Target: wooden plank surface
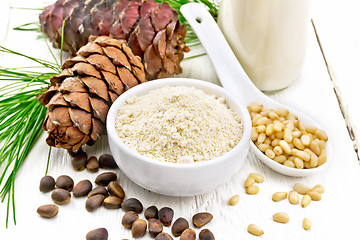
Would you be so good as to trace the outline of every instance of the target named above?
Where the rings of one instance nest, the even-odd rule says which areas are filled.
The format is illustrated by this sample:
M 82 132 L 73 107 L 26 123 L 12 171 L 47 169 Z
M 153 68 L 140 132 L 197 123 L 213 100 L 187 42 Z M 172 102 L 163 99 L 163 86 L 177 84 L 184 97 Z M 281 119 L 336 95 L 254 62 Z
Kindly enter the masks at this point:
M 262 239 L 333 239 L 337 238 L 354 239 L 359 235 L 357 229 L 360 224 L 360 170 L 355 152 L 334 92 L 334 82 L 330 79 L 324 59 L 313 30 L 309 36 L 309 48 L 302 76 L 292 86 L 270 97 L 303 111 L 318 120 L 325 128 L 330 130 L 329 134 L 334 140 L 334 163 L 326 172 L 314 176 L 303 178 L 286 177 L 271 170 L 264 165 L 250 152 L 246 163 L 231 180 L 210 193 L 188 198 L 169 197 L 152 193 L 134 184 L 119 170 L 117 171 L 120 181 L 128 197 L 135 197 L 141 200 L 145 206 L 155 205 L 159 207 L 170 206 L 175 210 L 175 218 L 182 216 L 190 221 L 192 215 L 200 211 L 208 211 L 214 215 L 214 220 L 205 227 L 212 230 L 217 239 L 258 239 L 247 233 L 246 228 L 251 222 L 261 226 L 265 233 Z M 44 142 L 46 134 L 43 134 L 18 173 L 16 183 L 16 194 L 17 226 L 10 225 L 9 229 L 5 229 L 5 204 L 0 204 L 0 231 L 1 239 L 83 239 L 89 230 L 99 227 L 107 227 L 110 239 L 132 238 L 130 232 L 121 226 L 121 219 L 124 213 L 120 210 L 99 209 L 93 213 L 89 213 L 84 209 L 85 199 L 72 199 L 69 204 L 60 207 L 59 215 L 52 219 L 43 219 L 36 214 L 36 208 L 43 204 L 51 203 L 50 193 L 43 194 L 38 191 L 38 184 L 45 171 L 48 147 Z M 312 186 L 321 183 L 327 188 L 321 201 L 312 203 L 304 210 L 298 205 L 291 205 L 287 200 L 277 203 L 271 202 L 271 195 L 277 191 L 289 191 L 297 181 Z M 3 44 L 7 47 L 34 56 L 52 60 L 44 41 L 36 39 L 36 33 L 9 31 Z M 93 182 L 98 173 L 76 172 L 71 167 L 70 158 L 64 150 L 53 149 L 52 153 L 49 174 L 55 177 L 64 174 L 72 176 L 75 182 L 88 178 Z M 201 79 L 212 82 L 217 82 L 216 75 L 207 57 L 203 57 L 183 62 L 183 76 Z M 244 194 L 243 182 L 251 171 L 265 175 L 265 182 L 259 185 L 260 193 L 254 196 Z M 36 12 L 12 9 L 10 13 L 9 29 L 38 18 Z M 104 137 L 93 146 L 86 149 L 89 155 L 99 156 L 103 153 L 109 153 L 108 143 Z M 0 66 L 23 66 L 30 63 L 11 56 L 6 56 L 0 62 Z M 272 215 L 279 211 L 285 211 L 290 215 L 291 221 L 285 225 L 272 222 Z M 16 6 L 39 6 L 46 5 L 41 1 L 32 1 L 18 0 L 11 3 Z M 304 217 L 308 217 L 314 224 L 309 232 L 302 229 L 301 222 Z M 229 207 L 226 201 L 235 194 L 240 194 L 240 202 L 234 207 Z M 9 5 L 10 1 L 1 2 L 0 9 Z M 319 14 L 315 21 L 321 18 L 320 12 L 315 9 L 314 14 Z M 356 107 L 357 102 L 349 101 L 348 105 Z M 165 226 L 164 231 L 169 233 L 170 229 Z M 148 234 L 143 239 L 151 239 Z M 309 29 L 313 28 L 309 22 Z M 0 32 L 1 37 L 5 32 Z
M 359 57 L 360 53 L 360 15 L 358 14 L 360 9 L 360 2 L 356 0 L 349 0 L 341 1 L 331 0 L 329 1 L 314 1 L 314 7 L 315 11 L 314 16 L 314 23 L 318 34 L 324 57 L 327 63 L 328 70 L 334 85 L 348 128 L 349 133 L 352 137 L 354 148 L 357 152 L 360 142 L 360 109 L 356 103 L 360 103 L 360 96 L 359 92 L 360 86 L 360 76 L 359 71 L 360 61 Z M 327 7 L 323 8 L 325 3 Z M 358 154 L 358 160 L 360 155 Z

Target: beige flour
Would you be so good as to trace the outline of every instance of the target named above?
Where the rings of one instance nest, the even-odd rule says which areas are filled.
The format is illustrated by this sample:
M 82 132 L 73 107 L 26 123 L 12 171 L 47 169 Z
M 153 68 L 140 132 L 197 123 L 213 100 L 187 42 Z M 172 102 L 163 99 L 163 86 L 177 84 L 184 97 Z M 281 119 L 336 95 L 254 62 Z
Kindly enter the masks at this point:
M 180 86 L 172 87 L 167 86 L 150 92 L 140 97 L 132 96 L 119 110 L 116 119 L 116 129 L 118 134 L 125 144 L 145 156 L 163 161 L 187 163 L 209 160 L 222 155 L 231 150 L 239 141 L 242 135 L 243 127 L 239 116 L 226 106 L 224 98 L 218 99 L 214 96 L 209 95 L 198 89 L 191 87 Z

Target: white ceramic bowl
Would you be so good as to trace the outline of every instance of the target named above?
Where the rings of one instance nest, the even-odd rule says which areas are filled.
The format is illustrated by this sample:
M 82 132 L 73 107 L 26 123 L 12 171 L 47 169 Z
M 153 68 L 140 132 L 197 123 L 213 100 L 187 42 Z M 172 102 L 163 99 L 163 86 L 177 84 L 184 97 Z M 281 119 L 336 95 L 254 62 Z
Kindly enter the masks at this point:
M 117 164 L 127 177 L 137 184 L 147 189 L 157 193 L 174 196 L 191 196 L 209 192 L 228 180 L 238 171 L 246 159 L 250 144 L 251 120 L 247 110 L 235 97 L 227 93 L 223 88 L 211 83 L 199 80 L 182 78 L 168 78 L 144 83 L 129 90 L 124 93 L 114 102 L 109 111 L 107 118 L 107 129 L 110 149 Z M 224 97 L 228 106 L 236 112 L 241 118 L 244 128 L 243 136 L 237 145 L 231 150 L 225 154 L 217 158 L 207 161 L 196 163 L 184 164 L 163 162 L 143 156 L 128 147 L 117 134 L 115 127 L 115 120 L 118 110 L 125 102 L 130 97 L 134 95 L 139 96 L 165 86 L 191 86 L 202 90 L 206 93 L 220 97 Z

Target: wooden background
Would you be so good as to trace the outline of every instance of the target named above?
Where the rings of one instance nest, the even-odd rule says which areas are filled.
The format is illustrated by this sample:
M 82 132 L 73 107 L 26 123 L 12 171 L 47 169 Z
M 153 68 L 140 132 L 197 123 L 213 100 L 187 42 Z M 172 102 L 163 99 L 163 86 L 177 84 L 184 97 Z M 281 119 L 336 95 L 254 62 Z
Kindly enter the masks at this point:
M 360 4 L 355 0 L 313 0 L 313 24 L 309 23 L 310 30 L 308 52 L 302 76 L 292 86 L 270 97 L 300 110 L 315 118 L 329 130 L 329 135 L 334 139 L 334 164 L 322 174 L 304 178 L 293 178 L 284 176 L 269 169 L 250 153 L 247 162 L 231 180 L 208 194 L 187 198 L 169 197 L 152 193 L 134 184 L 120 170 L 116 171 L 127 196 L 139 198 L 145 207 L 155 205 L 159 207 L 170 206 L 175 210 L 175 218 L 182 216 L 190 221 L 193 214 L 202 211 L 212 212 L 214 220 L 206 226 L 214 233 L 217 239 L 258 239 L 245 231 L 249 223 L 255 223 L 265 231 L 261 239 L 358 239 L 360 222 L 360 170 L 358 160 L 357 148 L 360 137 L 360 93 L 359 61 L 360 47 Z M 17 225 L 10 224 L 9 229 L 5 228 L 6 203 L 0 204 L 0 239 L 84 239 L 87 232 L 97 227 L 106 227 L 109 232 L 109 239 L 131 238 L 131 233 L 120 225 L 124 211 L 101 208 L 91 214 L 85 211 L 85 198 L 72 199 L 69 204 L 60 207 L 58 215 L 52 219 L 43 219 L 37 215 L 36 210 L 39 205 L 51 203 L 50 193 L 40 193 L 38 189 L 39 181 L 45 172 L 48 148 L 44 142 L 46 134 L 43 134 L 18 173 L 16 181 L 16 196 Z M 36 57 L 52 60 L 44 40 L 36 40 L 37 34 L 33 32 L 23 32 L 11 30 L 17 26 L 29 22 L 37 21 L 39 11 L 18 9 L 19 7 L 42 8 L 53 1 L 1 0 L 0 5 L 0 45 Z M 271 195 L 277 191 L 289 191 L 295 182 L 301 182 L 311 187 L 319 183 L 324 185 L 326 190 L 321 201 L 312 203 L 304 210 L 298 205 L 292 205 L 285 201 L 275 203 L 271 201 Z M 69 156 L 62 150 L 53 149 L 48 173 L 54 177 L 64 174 L 70 175 L 76 183 L 84 179 L 94 180 L 99 173 L 76 172 L 72 169 Z M 208 58 L 204 57 L 182 62 L 184 71 L 181 77 L 189 77 L 217 83 L 216 75 Z M 243 186 L 244 181 L 250 172 L 257 172 L 265 176 L 265 182 L 259 185 L 260 191 L 258 195 L 252 196 L 245 194 Z M 0 54 L 0 66 L 11 67 L 33 65 L 29 62 L 13 56 Z M 105 136 L 95 146 L 86 149 L 89 155 L 99 156 L 103 153 L 110 153 Z M 286 211 L 290 216 L 290 222 L 284 225 L 273 222 L 272 215 L 279 211 Z M 302 229 L 302 220 L 306 216 L 312 221 L 313 227 L 309 232 Z M 240 194 L 240 202 L 231 208 L 226 201 L 235 194 Z M 170 233 L 170 229 L 165 227 L 164 231 Z M 143 239 L 150 239 L 150 235 L 146 235 Z M 55 50 L 57 57 L 60 51 Z

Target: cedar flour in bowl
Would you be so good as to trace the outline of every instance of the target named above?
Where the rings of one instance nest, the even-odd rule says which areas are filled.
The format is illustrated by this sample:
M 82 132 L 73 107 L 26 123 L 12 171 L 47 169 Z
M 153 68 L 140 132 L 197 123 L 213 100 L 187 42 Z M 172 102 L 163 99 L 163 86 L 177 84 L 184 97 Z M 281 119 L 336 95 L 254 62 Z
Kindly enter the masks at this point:
M 233 96 L 220 86 L 200 80 L 181 78 L 169 78 L 146 82 L 130 89 L 124 93 L 112 104 L 107 117 L 107 130 L 110 149 L 118 166 L 127 177 L 139 185 L 154 192 L 175 196 L 191 196 L 209 192 L 228 180 L 236 173 L 246 160 L 250 144 L 251 122 L 247 109 Z
M 133 96 L 126 101 L 120 108 L 117 113 L 115 126 L 119 136 L 127 146 L 144 156 L 162 161 L 177 163 L 190 163 L 210 160 L 220 156 L 231 150 L 240 140 L 243 131 L 243 127 L 239 115 L 228 107 L 224 98 L 218 98 L 213 95 L 207 94 L 202 90 L 186 86 L 167 86 L 153 90 L 142 96 Z

